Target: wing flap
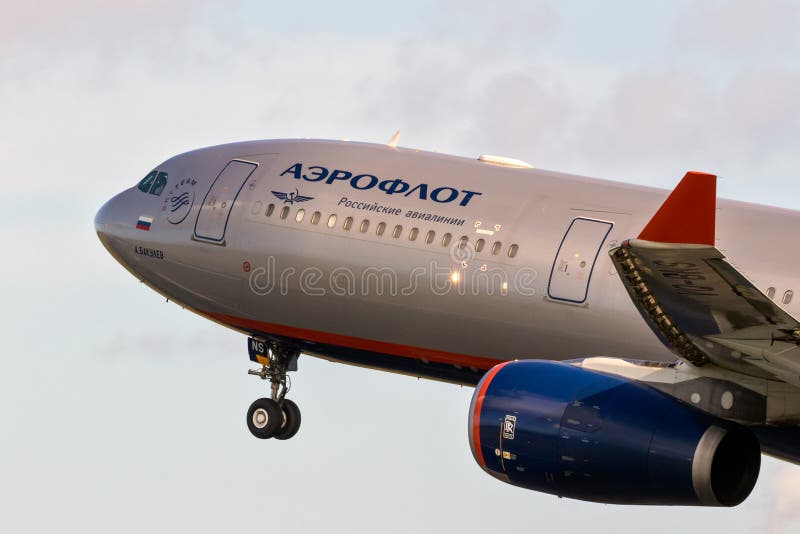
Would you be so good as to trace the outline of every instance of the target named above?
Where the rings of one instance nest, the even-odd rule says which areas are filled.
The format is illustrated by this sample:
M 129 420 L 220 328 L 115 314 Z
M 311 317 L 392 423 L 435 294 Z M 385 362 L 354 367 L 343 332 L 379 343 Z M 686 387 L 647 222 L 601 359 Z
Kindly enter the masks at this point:
M 682 359 L 699 366 L 711 362 L 732 370 L 758 376 L 774 376 L 788 382 L 800 385 L 800 323 L 776 304 L 734 267 L 713 244 L 715 201 L 708 201 L 708 194 L 715 191 L 713 174 L 688 173 L 637 239 L 627 241 L 610 252 L 612 260 L 629 295 L 644 319 L 661 340 Z M 680 221 L 679 213 L 687 213 L 693 223 L 670 229 L 670 224 Z
M 756 368 L 787 380 L 787 371 L 793 383 L 800 383 L 799 323 L 762 293 L 748 280 L 725 260 L 721 252 L 714 247 L 669 245 L 633 240 L 611 251 L 612 260 L 630 297 L 649 326 L 670 349 L 683 359 L 697 366 L 710 362 L 736 371 L 747 372 L 747 366 Z

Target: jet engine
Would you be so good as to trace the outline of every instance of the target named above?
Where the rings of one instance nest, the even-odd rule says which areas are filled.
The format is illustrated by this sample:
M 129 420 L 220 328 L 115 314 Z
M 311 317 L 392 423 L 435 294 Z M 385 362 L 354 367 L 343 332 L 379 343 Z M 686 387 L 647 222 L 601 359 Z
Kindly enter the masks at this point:
M 491 369 L 478 384 L 471 403 L 469 417 L 469 437 L 472 453 L 479 465 L 492 476 L 509 484 L 560 496 L 602 503 L 632 504 L 736 506 L 751 493 L 759 474 L 761 453 L 758 438 L 746 427 L 716 418 L 644 384 L 620 377 L 582 369 L 568 364 L 546 361 L 523 360 L 503 363 Z

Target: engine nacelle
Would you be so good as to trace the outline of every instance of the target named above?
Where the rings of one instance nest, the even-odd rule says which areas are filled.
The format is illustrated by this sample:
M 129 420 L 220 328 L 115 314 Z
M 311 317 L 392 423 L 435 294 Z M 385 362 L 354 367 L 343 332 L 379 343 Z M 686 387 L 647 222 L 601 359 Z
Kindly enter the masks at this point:
M 524 360 L 499 364 L 488 372 L 477 386 L 470 408 L 469 435 L 472 452 L 479 465 L 491 475 L 510 484 L 560 496 L 603 503 L 726 506 L 736 506 L 749 495 L 759 475 L 761 454 L 758 438 L 746 427 L 715 418 L 646 385 L 620 377 L 582 369 L 568 364 L 545 361 Z

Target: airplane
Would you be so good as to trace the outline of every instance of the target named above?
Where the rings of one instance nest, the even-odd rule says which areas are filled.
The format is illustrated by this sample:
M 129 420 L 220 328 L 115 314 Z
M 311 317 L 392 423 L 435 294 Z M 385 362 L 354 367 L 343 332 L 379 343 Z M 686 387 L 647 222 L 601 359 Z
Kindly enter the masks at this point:
M 303 139 L 241 142 L 199 149 L 170 158 L 103 205 L 95 217 L 95 229 L 106 250 L 137 279 L 179 306 L 248 336 L 248 358 L 259 366 L 248 371 L 269 384 L 269 395 L 252 403 L 246 415 L 248 429 L 256 438 L 286 440 L 298 433 L 302 414 L 287 395 L 300 354 L 357 366 L 476 387 L 468 415 L 468 443 L 479 467 L 502 482 L 563 497 L 613 504 L 735 506 L 746 499 L 757 481 L 762 453 L 800 464 L 800 329 L 793 242 L 800 225 L 800 212 L 716 198 L 716 176 L 690 170 L 672 191 L 537 169 L 520 160 L 488 155 L 473 159 L 398 147 L 395 138 L 388 144 Z

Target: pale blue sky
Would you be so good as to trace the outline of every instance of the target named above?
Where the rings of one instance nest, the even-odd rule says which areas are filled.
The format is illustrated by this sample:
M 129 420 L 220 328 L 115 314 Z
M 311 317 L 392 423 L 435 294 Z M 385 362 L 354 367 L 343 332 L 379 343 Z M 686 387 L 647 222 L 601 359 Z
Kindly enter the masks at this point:
M 800 139 L 800 3 L 795 1 L 528 2 L 355 2 L 137 1 L 112 3 L 95 0 L 25 4 L 0 0 L 0 153 L 7 225 L 2 266 L 0 409 L 0 527 L 3 532 L 409 532 L 590 532 L 795 531 L 800 525 L 800 469 L 767 459 L 752 498 L 734 510 L 611 507 L 558 499 L 504 485 L 484 474 L 472 461 L 466 437 L 466 412 L 472 390 L 302 358 L 292 393 L 303 409 L 303 428 L 291 443 L 261 442 L 250 437 L 243 422 L 247 405 L 265 391 L 259 381 L 248 376 L 245 339 L 167 303 L 139 284 L 104 252 L 92 230 L 93 215 L 106 198 L 136 182 L 153 165 L 183 150 L 235 140 L 303 136 L 384 142 L 400 127 L 402 145 L 470 156 L 490 152 L 524 159 L 540 167 L 671 188 L 688 168 L 719 173 L 721 196 L 794 208 L 799 197 Z

